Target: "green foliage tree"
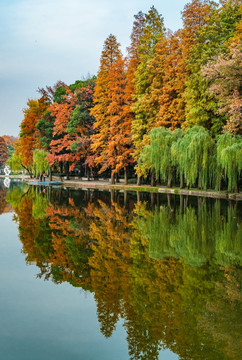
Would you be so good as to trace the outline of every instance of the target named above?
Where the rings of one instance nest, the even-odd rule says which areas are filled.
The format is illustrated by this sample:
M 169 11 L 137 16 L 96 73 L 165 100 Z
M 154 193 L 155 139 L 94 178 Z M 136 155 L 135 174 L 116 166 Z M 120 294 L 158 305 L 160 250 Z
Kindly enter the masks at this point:
M 191 50 L 191 55 L 188 60 L 188 67 L 190 74 L 186 84 L 186 89 L 184 93 L 184 97 L 186 102 L 186 117 L 185 126 L 193 126 L 197 124 L 211 130 L 214 135 L 220 133 L 225 121 L 224 117 L 217 114 L 217 102 L 213 94 L 208 91 L 210 84 L 209 80 L 202 75 L 202 66 L 206 65 L 210 59 L 226 51 L 226 43 L 234 34 L 237 25 L 241 18 L 241 11 L 238 2 L 226 1 L 217 10 L 217 5 L 211 2 L 209 14 L 204 19 L 203 25 L 198 28 L 196 34 L 196 41 Z
M 167 181 L 167 186 L 171 187 L 172 175 L 174 175 L 174 171 L 171 151 L 173 142 L 176 142 L 183 134 L 182 130 L 178 129 L 173 132 L 163 127 L 152 129 L 150 133 L 150 145 L 144 147 L 141 153 L 140 159 L 138 163 L 140 167 L 146 175 L 148 169 L 155 171 L 156 178 L 160 177 L 162 181 Z
M 37 149 L 34 151 L 33 158 L 33 167 L 35 174 L 36 177 L 40 176 L 41 173 L 45 172 L 49 172 L 49 166 L 47 160 L 47 158 L 48 152 L 42 149 Z
M 21 156 L 15 152 L 14 151 L 7 161 L 7 165 L 10 167 L 11 171 L 16 172 L 22 170 L 24 170 L 24 166 L 23 168 L 22 163 Z
M 202 73 L 211 83 L 208 90 L 213 94 L 217 100 L 217 104 L 218 108 L 217 113 L 220 116 L 224 116 L 226 122 L 223 130 L 236 134 L 242 134 L 242 119 L 241 108 L 242 98 L 241 94 L 242 84 L 242 36 L 240 31 L 240 37 L 236 39 L 236 37 L 231 40 L 232 42 L 228 49 L 229 53 L 226 55 L 222 54 L 202 68 Z M 242 30 L 242 21 L 239 28 Z
M 234 136 L 230 133 L 226 133 L 219 136 L 217 142 L 217 163 L 216 182 L 216 186 L 219 191 L 221 184 L 221 180 L 224 180 L 228 185 L 228 191 L 238 191 L 238 184 L 240 179 L 242 168 L 242 138 L 240 135 Z
M 164 36 L 165 31 L 163 18 L 153 6 L 145 16 L 145 20 L 139 42 L 139 56 L 140 62 L 135 73 L 134 83 L 135 87 L 134 102 L 132 109 L 135 114 L 135 118 L 132 123 L 132 134 L 133 142 L 135 147 L 134 152 L 134 157 L 136 161 L 143 147 L 147 142 L 145 136 L 154 126 L 150 120 L 152 110 L 149 99 L 150 97 L 151 74 L 149 68 L 149 63 L 155 54 L 157 42 Z
M 214 165 L 213 157 L 215 150 L 215 145 L 208 131 L 202 127 L 196 126 L 187 130 L 184 135 L 177 143 L 173 148 L 173 156 L 176 164 L 177 163 L 181 178 L 184 175 L 186 183 L 188 187 L 198 186 L 198 188 L 207 189 L 208 186 L 212 184 L 213 175 L 216 171 L 216 162 Z

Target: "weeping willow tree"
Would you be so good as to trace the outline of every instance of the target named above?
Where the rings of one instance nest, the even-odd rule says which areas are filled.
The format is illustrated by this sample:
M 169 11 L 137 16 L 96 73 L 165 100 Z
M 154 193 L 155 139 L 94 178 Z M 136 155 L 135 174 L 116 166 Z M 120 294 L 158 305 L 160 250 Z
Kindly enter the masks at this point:
M 151 161 L 154 166 L 156 177 L 160 176 L 161 180 L 166 181 L 167 179 L 167 186 L 171 185 L 172 170 L 171 157 L 171 150 L 170 152 L 172 141 L 172 135 L 171 131 L 163 127 L 158 127 L 160 128 L 155 128 L 151 130 L 150 135 L 151 159 Z
M 180 188 L 183 188 L 184 184 L 184 169 L 183 165 L 184 163 L 185 153 L 183 150 L 183 138 L 185 134 L 181 129 L 177 129 L 173 132 L 173 136 L 174 140 L 171 147 L 171 158 L 173 166 L 176 168 L 176 174 L 178 181 L 180 178 Z
M 37 149 L 34 151 L 33 158 L 33 166 L 34 172 L 36 177 L 40 176 L 41 173 L 45 172 L 49 172 L 49 166 L 46 159 L 47 159 L 47 154 L 48 154 L 45 150 L 41 149 Z
M 207 189 L 207 185 L 212 185 L 216 169 L 215 148 L 215 144 L 207 130 L 197 125 L 185 132 L 179 129 L 172 132 L 166 128 L 162 127 L 152 129 L 149 135 L 150 141 L 149 147 L 145 147 L 141 153 L 139 161 L 139 167 L 143 169 L 143 172 L 147 174 L 147 171 L 154 169 L 156 177 L 160 177 L 162 181 L 167 182 L 167 186 L 170 187 L 172 179 L 176 173 L 177 177 L 180 178 L 180 187 L 183 187 L 183 179 L 185 178 L 187 186 L 191 187 L 198 184 L 198 188 Z
M 145 177 L 146 178 L 149 172 L 154 170 L 154 164 L 152 163 L 151 156 L 151 149 L 150 145 L 145 145 L 143 148 L 138 160 L 138 164 L 139 174 Z
M 177 129 L 173 132 L 163 127 L 152 129 L 148 136 L 150 144 L 144 147 L 139 158 L 138 165 L 141 170 L 145 178 L 149 172 L 155 172 L 156 178 L 160 176 L 161 180 L 166 181 L 169 188 L 173 177 L 176 174 L 177 179 L 180 179 L 180 187 L 184 187 L 184 181 L 189 188 L 197 186 L 200 189 L 214 188 L 220 190 L 222 180 L 228 185 L 228 191 L 237 191 L 240 180 L 242 168 L 242 137 L 239 135 L 233 135 L 228 133 L 217 136 L 217 142 L 211 137 L 209 131 L 202 127 L 196 125 L 184 132 L 183 130 Z
M 184 136 L 180 139 L 177 142 L 173 147 L 173 161 L 176 161 L 177 166 L 179 170 L 180 177 L 184 176 L 186 183 L 188 187 L 198 186 L 198 188 L 207 189 L 208 185 L 212 186 L 212 182 L 214 178 L 214 174 L 216 171 L 216 163 L 214 158 L 215 148 L 215 144 L 209 133 L 209 131 L 202 127 L 198 126 L 194 126 L 186 131 Z
M 183 134 L 183 131 L 179 129 L 173 132 L 163 127 L 161 127 L 152 129 L 149 135 L 150 141 L 149 147 L 144 147 L 142 152 L 140 156 L 139 165 L 147 175 L 148 170 L 155 171 L 156 178 L 160 177 L 162 181 L 167 182 L 167 186 L 170 187 L 174 170 L 174 165 L 172 161 L 171 148 L 173 143 L 177 141 Z
M 172 174 L 171 152 L 172 136 L 171 131 L 163 127 L 153 129 L 150 133 L 151 143 L 151 160 L 154 165 L 156 176 L 157 177 L 160 175 L 161 180 L 166 181 L 169 188 L 171 186 Z
M 10 158 L 7 160 L 6 165 L 8 165 L 10 167 L 11 171 L 17 172 L 19 171 L 24 170 L 24 167 L 22 166 L 21 159 L 20 155 L 17 155 L 16 152 L 13 152 Z
M 230 133 L 226 133 L 219 136 L 217 142 L 217 174 L 216 189 L 220 190 L 221 186 L 221 181 L 224 180 L 228 185 L 228 191 L 238 191 L 238 183 L 240 179 L 242 167 L 242 137 L 239 135 L 234 136 Z

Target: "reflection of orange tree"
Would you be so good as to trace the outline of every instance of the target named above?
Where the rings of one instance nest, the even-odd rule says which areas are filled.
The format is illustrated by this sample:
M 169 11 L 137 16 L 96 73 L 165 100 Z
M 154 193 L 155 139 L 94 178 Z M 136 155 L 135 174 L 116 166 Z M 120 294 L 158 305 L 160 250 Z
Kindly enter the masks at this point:
M 22 192 L 16 192 L 12 203 L 16 214 L 15 218 L 19 225 L 19 233 L 20 239 L 23 244 L 23 252 L 27 254 L 26 261 L 28 263 L 35 262 L 41 271 L 39 277 L 45 276 L 45 280 L 50 278 L 55 282 L 69 281 L 74 286 L 82 286 L 89 282 L 89 268 L 87 265 L 87 259 L 90 254 L 90 249 L 88 246 L 88 230 L 86 217 L 84 211 L 81 212 L 74 204 L 72 200 L 69 201 L 69 206 L 60 206 L 56 209 L 38 190 L 31 189 L 24 196 Z M 9 198 L 12 198 L 10 193 Z
M 27 255 L 26 258 L 26 262 L 29 263 L 35 262 L 37 266 L 41 269 L 41 273 L 46 275 L 48 279 L 50 270 L 46 259 L 49 252 L 51 252 L 50 233 L 48 226 L 48 220 L 41 218 L 35 218 L 33 215 L 33 197 L 28 195 L 24 195 L 21 199 L 14 207 L 15 213 L 15 220 L 18 221 L 19 227 L 19 236 L 21 241 L 23 245 L 23 253 Z
M 98 205 L 89 204 L 87 214 L 92 218 L 90 224 L 90 231 L 89 235 L 92 242 L 93 255 L 89 259 L 89 264 L 91 267 L 91 276 L 92 288 L 95 293 L 95 297 L 97 304 L 98 317 L 101 324 L 101 331 L 106 337 L 110 337 L 120 316 L 124 316 L 124 303 L 129 301 L 130 291 L 130 277 L 129 273 L 130 259 L 130 234 L 131 236 L 130 216 L 126 210 L 114 203 L 110 207 L 100 200 Z
M 0 215 L 5 212 L 5 210 L 7 206 L 6 198 L 7 192 L 6 188 L 2 187 L 1 186 L 0 184 Z
M 88 284 L 89 282 L 89 267 L 87 263 L 87 259 L 91 252 L 89 244 L 88 231 L 88 220 L 84 211 L 80 211 L 80 209 L 76 207 L 72 199 L 69 199 L 69 206 L 60 206 L 57 208 L 50 204 L 46 210 L 46 212 L 49 218 L 49 224 L 51 232 L 53 251 L 48 259 L 52 267 L 52 274 L 55 281 L 58 282 L 68 281 L 74 286 L 80 286 L 85 288 L 89 288 Z

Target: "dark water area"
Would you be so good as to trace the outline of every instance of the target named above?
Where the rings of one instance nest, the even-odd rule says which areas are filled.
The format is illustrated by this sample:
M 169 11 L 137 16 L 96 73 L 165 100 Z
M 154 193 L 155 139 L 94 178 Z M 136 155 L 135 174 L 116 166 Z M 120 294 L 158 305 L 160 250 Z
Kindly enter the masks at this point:
M 0 223 L 1 229 L 0 252 L 0 353 L 3 360 L 62 359 L 131 359 L 238 360 L 241 355 L 241 331 L 242 229 L 241 225 L 242 209 L 240 202 L 171 195 L 115 191 L 79 190 L 31 186 L 18 182 L 6 189 L 0 182 Z

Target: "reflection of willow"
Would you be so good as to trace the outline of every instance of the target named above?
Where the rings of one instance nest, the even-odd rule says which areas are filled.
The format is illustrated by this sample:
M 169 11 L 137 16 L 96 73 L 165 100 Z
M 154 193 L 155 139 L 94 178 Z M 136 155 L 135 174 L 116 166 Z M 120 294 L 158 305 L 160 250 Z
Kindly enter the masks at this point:
M 228 209 L 228 214 L 223 215 L 218 203 L 209 208 L 202 204 L 196 212 L 191 206 L 182 212 L 163 207 L 157 208 L 154 212 L 147 210 L 145 204 L 138 203 L 133 212 L 112 202 L 111 206 L 103 195 L 102 201 L 88 203 L 83 200 L 84 206 L 76 206 L 78 197 L 69 193 L 69 201 L 59 205 L 47 201 L 45 196 L 33 190 L 15 202 L 15 210 L 18 216 L 20 237 L 28 261 L 35 261 L 40 268 L 42 275 L 56 282 L 67 281 L 73 285 L 88 289 L 94 293 L 101 330 L 106 337 L 111 336 L 118 320 L 122 317 L 127 334 L 130 359 L 158 359 L 159 348 L 169 348 L 183 359 L 236 359 L 240 357 L 239 343 L 241 311 L 241 295 L 239 286 L 241 274 L 240 270 L 228 265 L 231 259 L 235 264 L 240 264 L 238 255 L 240 230 L 235 218 L 235 209 Z
M 0 216 L 3 213 L 7 213 L 11 211 L 11 205 L 8 204 L 6 200 L 7 193 L 7 189 L 0 183 Z
M 163 345 L 186 359 L 236 359 L 240 357 L 240 345 L 241 294 L 240 290 L 241 278 L 241 269 L 229 265 L 230 259 L 235 263 L 240 263 L 238 248 L 241 237 L 239 228 L 235 218 L 235 209 L 229 209 L 226 221 L 221 219 L 219 205 L 215 204 L 208 212 L 203 205 L 199 208 L 196 217 L 194 209 L 188 209 L 183 215 L 179 211 L 175 214 L 168 208 L 157 210 L 153 213 L 146 210 L 144 205 L 138 204 L 136 211 L 138 216 L 135 222 L 137 235 L 132 244 L 134 264 L 132 268 L 136 285 L 134 298 L 136 311 L 140 314 L 137 318 L 146 322 L 146 335 L 151 334 L 153 339 L 162 339 Z M 148 259 L 148 249 L 154 253 L 158 259 Z M 204 263 L 205 254 L 210 259 L 214 260 L 210 265 Z M 214 233 L 210 236 L 207 227 Z M 186 215 L 190 215 L 191 226 Z M 134 340 L 132 331 L 130 342 Z M 146 252 L 144 249 L 145 239 L 146 239 Z M 227 266 L 220 267 L 220 263 Z M 148 306 L 144 299 L 148 299 Z M 189 230 L 193 227 L 193 232 Z
M 174 212 L 172 208 L 166 207 L 156 208 L 154 212 L 149 212 L 145 218 L 140 218 L 138 221 L 143 233 L 149 240 L 149 252 L 151 257 L 159 259 L 169 256 L 176 258 L 182 257 L 187 264 L 200 266 L 208 261 L 215 261 L 217 264 L 226 266 L 232 262 L 241 265 L 242 263 L 241 253 L 242 249 L 242 227 L 239 226 L 235 208 L 228 208 L 227 214 L 221 215 L 220 203 L 218 200 L 214 206 L 210 207 L 204 202 L 199 206 L 197 215 L 194 208 L 188 207 L 185 212 L 180 211 Z

